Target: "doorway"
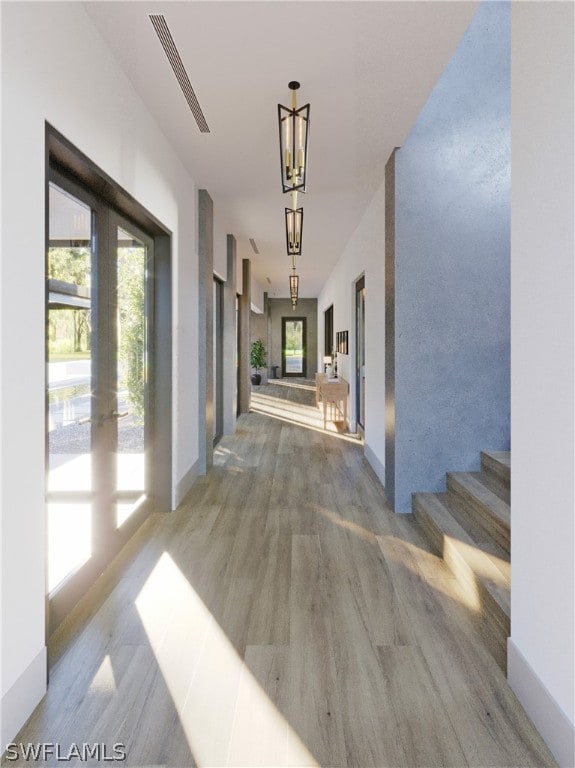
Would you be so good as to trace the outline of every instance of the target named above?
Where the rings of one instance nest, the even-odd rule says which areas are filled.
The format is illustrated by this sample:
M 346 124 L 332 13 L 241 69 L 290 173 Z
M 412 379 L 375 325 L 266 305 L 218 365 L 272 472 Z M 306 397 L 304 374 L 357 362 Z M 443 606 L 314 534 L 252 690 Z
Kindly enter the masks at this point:
M 156 269 L 155 238 L 98 196 L 51 166 L 47 188 L 46 311 L 46 363 L 47 579 L 50 633 L 56 628 L 152 510 L 163 507 L 171 469 L 171 429 L 158 443 L 170 442 L 168 453 L 158 462 L 154 457 L 155 420 L 171 410 L 169 392 L 164 403 L 156 399 L 155 318 L 156 295 L 165 291 L 166 266 Z M 172 328 L 169 319 L 162 332 Z
M 282 377 L 306 377 L 307 369 L 306 349 L 307 345 L 306 322 L 306 318 L 290 318 L 282 317 Z
M 213 430 L 213 434 L 214 446 L 223 435 L 223 282 L 214 276 L 213 283 L 213 401 L 214 407 Z
M 356 417 L 357 423 L 363 431 L 365 428 L 365 276 L 356 281 L 355 302 L 356 330 L 356 362 L 355 366 L 356 378 Z
M 240 366 L 241 330 L 240 294 L 236 294 L 235 303 L 235 326 L 236 330 L 235 347 L 236 374 L 235 379 L 235 390 L 236 418 L 240 415 L 241 411 L 240 396 L 241 388 L 240 375 L 241 375 Z
M 333 331 L 334 326 L 333 321 L 333 304 L 324 311 L 324 357 L 333 357 L 334 354 Z

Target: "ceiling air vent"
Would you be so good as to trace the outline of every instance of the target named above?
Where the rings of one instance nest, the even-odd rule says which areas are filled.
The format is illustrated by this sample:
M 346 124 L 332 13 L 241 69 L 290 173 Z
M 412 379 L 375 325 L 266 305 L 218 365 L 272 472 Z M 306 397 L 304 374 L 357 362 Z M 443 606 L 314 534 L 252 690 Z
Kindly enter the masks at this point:
M 159 14 L 150 14 L 149 18 L 158 36 L 188 104 L 195 118 L 201 133 L 210 133 L 209 128 L 177 49 L 167 24 L 163 15 Z
M 253 250 L 255 254 L 259 254 L 259 251 L 256 244 L 255 240 L 252 238 L 250 238 L 249 241 Z

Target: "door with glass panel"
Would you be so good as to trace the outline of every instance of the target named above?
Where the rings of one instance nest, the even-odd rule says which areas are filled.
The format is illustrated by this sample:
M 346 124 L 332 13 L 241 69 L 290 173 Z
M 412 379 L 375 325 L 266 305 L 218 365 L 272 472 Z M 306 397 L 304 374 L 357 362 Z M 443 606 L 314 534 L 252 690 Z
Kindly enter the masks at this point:
M 306 355 L 306 318 L 284 318 L 282 320 L 282 377 L 306 377 L 307 366 Z
M 149 512 L 151 503 L 151 480 L 149 460 L 151 402 L 150 357 L 152 353 L 149 330 L 153 315 L 149 288 L 153 269 L 152 240 L 96 198 L 54 173 L 49 188 L 49 225 L 47 257 L 47 485 L 48 582 L 51 629 L 57 625 Z

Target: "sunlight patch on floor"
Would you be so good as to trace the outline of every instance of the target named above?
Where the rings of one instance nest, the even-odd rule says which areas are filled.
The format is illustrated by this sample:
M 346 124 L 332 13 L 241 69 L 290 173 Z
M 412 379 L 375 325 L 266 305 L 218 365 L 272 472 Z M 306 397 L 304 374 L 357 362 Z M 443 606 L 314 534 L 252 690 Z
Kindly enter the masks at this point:
M 251 398 L 252 402 L 255 402 L 268 405 L 280 411 L 290 414 L 296 413 L 304 417 L 314 420 L 320 419 L 318 408 L 314 405 L 309 405 L 288 400 L 259 392 L 252 392 Z
M 309 391 L 315 391 L 315 384 L 311 382 L 309 383 L 299 383 L 292 381 L 286 381 L 278 379 L 268 380 L 268 385 L 279 386 L 290 388 L 301 389 Z
M 351 521 L 344 518 L 336 512 L 325 507 L 315 504 L 310 504 L 311 508 L 325 518 L 339 527 L 349 531 L 363 540 L 375 544 L 376 540 L 374 533 Z
M 136 599 L 136 606 L 161 671 L 171 695 L 191 750 L 198 766 L 259 766 L 267 768 L 274 766 L 314 766 L 318 764 L 286 720 L 260 686 L 204 603 L 196 593 L 168 553 L 164 552 Z
M 323 414 L 318 407 L 303 405 L 259 393 L 252 393 L 250 409 L 252 412 L 267 416 L 285 423 L 303 427 L 310 430 L 358 444 L 362 444 L 361 436 L 340 431 L 341 422 L 327 421 L 326 428 L 323 427 Z
M 90 692 L 99 694 L 104 693 L 115 693 L 117 689 L 116 686 L 116 682 L 109 653 L 104 658 L 90 685 Z
M 391 560 L 414 573 L 424 581 L 431 583 L 430 579 L 422 571 L 420 564 L 422 558 L 429 557 L 430 553 L 413 544 L 398 537 L 390 535 L 379 535 L 377 540 L 385 558 Z M 464 606 L 476 613 L 481 612 L 481 598 L 476 583 L 467 579 L 463 589 L 457 588 L 457 579 L 453 578 L 448 581 L 433 578 L 433 589 L 442 593 L 451 599 L 456 600 Z M 453 571 L 450 559 L 449 568 Z M 444 552 L 444 557 L 449 556 Z

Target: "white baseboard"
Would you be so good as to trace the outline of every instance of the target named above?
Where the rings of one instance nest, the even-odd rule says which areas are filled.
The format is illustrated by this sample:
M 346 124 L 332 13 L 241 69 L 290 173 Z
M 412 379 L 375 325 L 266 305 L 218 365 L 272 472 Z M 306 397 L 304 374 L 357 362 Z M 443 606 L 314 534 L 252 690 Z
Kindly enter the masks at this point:
M 200 475 L 199 468 L 199 459 L 198 459 L 179 482 L 176 487 L 176 492 L 174 502 L 174 508 L 177 508 L 191 488 L 193 484 Z
M 366 442 L 364 445 L 364 455 L 367 460 L 374 471 L 380 482 L 383 487 L 385 487 L 385 468 L 375 453 Z
M 545 741 L 561 768 L 573 768 L 575 764 L 575 727 L 554 699 L 511 638 L 508 638 L 508 647 L 507 672 L 509 684 L 528 715 Z
M 32 713 L 46 692 L 47 686 L 47 650 L 45 645 L 34 659 L 2 698 L 0 706 L 1 732 L 1 754 L 5 751 L 6 747 L 15 737 Z

